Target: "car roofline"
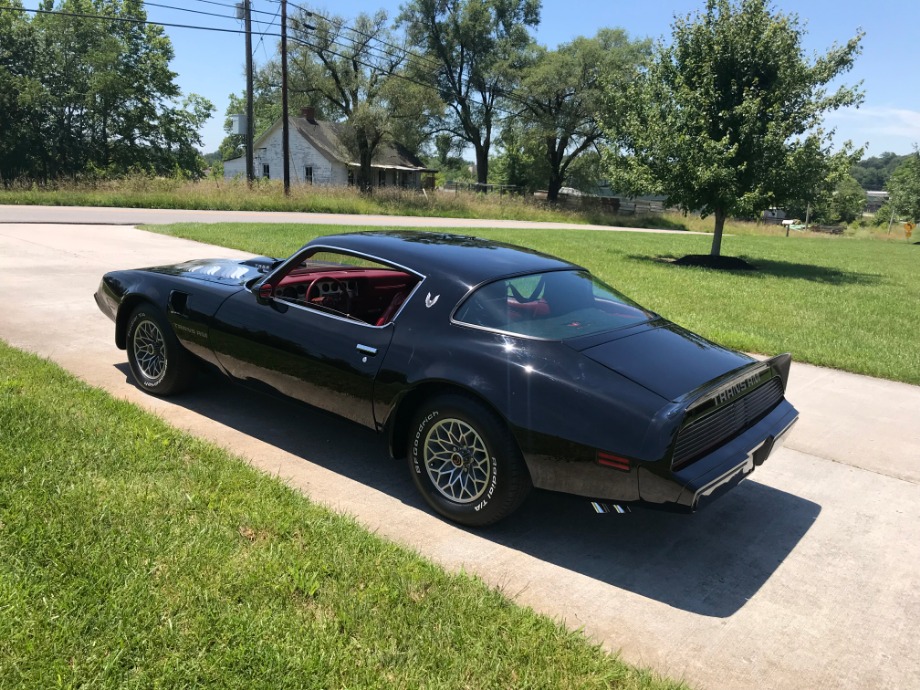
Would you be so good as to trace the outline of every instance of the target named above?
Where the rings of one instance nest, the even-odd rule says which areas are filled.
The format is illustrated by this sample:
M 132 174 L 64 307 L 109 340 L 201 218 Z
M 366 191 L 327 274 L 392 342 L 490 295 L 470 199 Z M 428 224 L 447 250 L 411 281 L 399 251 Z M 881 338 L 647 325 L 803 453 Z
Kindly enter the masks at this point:
M 477 284 L 514 274 L 524 274 L 557 270 L 585 270 L 580 266 L 555 256 L 548 255 L 526 247 L 466 235 L 432 232 L 383 230 L 329 235 L 316 238 L 303 247 L 326 246 L 331 249 L 355 252 L 368 256 L 375 256 L 384 263 L 396 264 L 416 274 L 430 276 L 436 273 L 462 281 L 467 285 Z M 520 270 L 508 270 L 510 264 L 516 264 Z

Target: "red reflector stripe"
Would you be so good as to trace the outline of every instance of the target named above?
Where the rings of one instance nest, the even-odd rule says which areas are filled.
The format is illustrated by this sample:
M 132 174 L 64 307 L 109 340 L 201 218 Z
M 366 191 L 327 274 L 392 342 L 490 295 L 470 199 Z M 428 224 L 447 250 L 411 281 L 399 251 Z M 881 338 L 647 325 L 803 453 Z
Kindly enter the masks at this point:
M 630 462 L 628 459 L 609 453 L 602 451 L 597 451 L 597 460 L 598 464 L 629 472 L 630 468 Z

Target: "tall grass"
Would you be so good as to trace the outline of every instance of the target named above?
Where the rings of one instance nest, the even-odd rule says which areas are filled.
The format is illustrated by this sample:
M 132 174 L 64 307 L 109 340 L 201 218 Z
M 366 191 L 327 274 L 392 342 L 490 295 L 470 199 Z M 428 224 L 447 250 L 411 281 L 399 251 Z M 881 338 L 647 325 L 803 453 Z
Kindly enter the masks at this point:
M 372 194 L 363 194 L 352 187 L 293 185 L 288 196 L 284 196 L 282 183 L 277 180 L 259 181 L 250 188 L 244 181 L 215 179 L 189 181 L 167 178 L 134 177 L 120 180 L 91 183 L 57 183 L 52 186 L 15 186 L 0 190 L 0 203 L 11 204 L 219 210 L 311 212 L 318 213 L 400 215 L 601 224 L 634 227 L 659 227 L 682 230 L 687 228 L 680 216 L 618 216 L 601 207 L 588 205 L 569 207 L 518 195 L 482 194 L 473 192 L 419 191 L 390 187 L 375 190 Z
M 633 215 L 614 213 L 609 207 L 583 199 L 560 200 L 556 205 L 540 199 L 520 195 L 441 190 L 422 192 L 392 187 L 377 189 L 371 194 L 363 194 L 353 187 L 293 185 L 289 196 L 285 196 L 280 180 L 259 180 L 251 186 L 240 180 L 207 179 L 198 181 L 156 177 L 136 176 L 122 179 L 87 182 L 58 182 L 51 185 L 21 184 L 0 189 L 0 204 L 29 205 L 78 206 L 347 214 L 427 216 L 447 218 L 514 220 L 677 230 L 713 233 L 713 218 L 674 211 Z M 783 236 L 788 232 L 780 225 L 734 219 L 728 219 L 725 228 L 726 234 L 746 236 Z M 898 224 L 889 235 L 885 229 L 856 224 L 844 232 L 848 235 L 883 240 L 905 240 L 904 229 Z M 792 231 L 792 235 L 802 237 L 827 237 L 827 233 Z

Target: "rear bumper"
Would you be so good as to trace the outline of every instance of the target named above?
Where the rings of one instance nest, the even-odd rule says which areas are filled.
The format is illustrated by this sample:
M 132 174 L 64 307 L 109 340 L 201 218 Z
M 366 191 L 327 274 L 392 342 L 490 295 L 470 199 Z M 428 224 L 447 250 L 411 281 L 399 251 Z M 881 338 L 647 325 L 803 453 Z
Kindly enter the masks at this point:
M 763 419 L 752 427 L 711 453 L 666 477 L 661 476 L 643 468 L 639 473 L 639 489 L 642 502 L 656 504 L 670 504 L 672 508 L 692 512 L 709 503 L 738 484 L 764 462 L 775 449 L 781 446 L 798 417 L 798 413 L 789 402 L 784 400 Z

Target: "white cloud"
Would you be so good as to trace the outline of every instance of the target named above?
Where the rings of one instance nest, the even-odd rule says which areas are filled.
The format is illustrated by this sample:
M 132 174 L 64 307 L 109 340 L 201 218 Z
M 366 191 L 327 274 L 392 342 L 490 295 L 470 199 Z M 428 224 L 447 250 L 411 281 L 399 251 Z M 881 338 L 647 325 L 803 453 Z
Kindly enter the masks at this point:
M 849 108 L 826 115 L 826 125 L 836 128 L 835 140 L 839 142 L 849 139 L 859 146 L 868 141 L 871 155 L 876 155 L 884 151 L 892 151 L 903 154 L 909 152 L 920 140 L 920 111 L 901 108 L 872 106 L 857 109 Z

